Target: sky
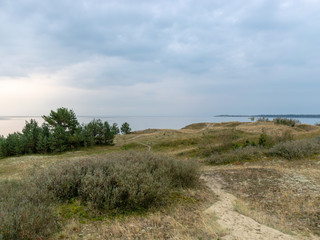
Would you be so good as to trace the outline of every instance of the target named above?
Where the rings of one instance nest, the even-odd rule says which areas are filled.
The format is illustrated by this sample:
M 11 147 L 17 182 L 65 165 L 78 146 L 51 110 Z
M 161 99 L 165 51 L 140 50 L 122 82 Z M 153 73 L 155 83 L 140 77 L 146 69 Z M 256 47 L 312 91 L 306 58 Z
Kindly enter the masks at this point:
M 0 116 L 42 115 L 63 106 L 72 109 L 78 115 L 119 116 L 211 116 L 219 114 L 269 114 L 292 113 L 311 114 L 320 113 L 318 106 L 320 98 L 320 0 L 314 0 L 178 0 L 174 1 L 170 0 L 54 0 L 0 0 Z

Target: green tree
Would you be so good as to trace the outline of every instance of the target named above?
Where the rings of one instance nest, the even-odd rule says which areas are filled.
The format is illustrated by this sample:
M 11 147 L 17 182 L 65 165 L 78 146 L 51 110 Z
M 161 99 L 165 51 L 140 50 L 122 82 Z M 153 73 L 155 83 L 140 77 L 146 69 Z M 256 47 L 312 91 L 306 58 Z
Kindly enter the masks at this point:
M 6 144 L 5 144 L 7 156 L 15 156 L 22 155 L 24 152 L 24 146 L 22 140 L 23 135 L 21 133 L 17 132 L 11 134 L 9 134 L 6 139 Z
M 58 125 L 54 128 L 52 133 L 50 134 L 49 141 L 50 150 L 54 152 L 61 152 L 66 151 L 71 149 L 71 144 L 69 143 L 69 139 L 70 135 L 66 132 L 64 128 Z
M 103 122 L 99 119 L 95 119 L 88 123 L 87 128 L 89 132 L 90 132 L 95 144 L 99 145 L 103 144 L 104 135 L 103 132 Z
M 43 123 L 41 129 L 39 137 L 39 140 L 37 144 L 37 152 L 41 153 L 45 153 L 50 152 L 49 143 L 50 134 L 49 127 L 46 123 Z
M 110 126 L 110 124 L 106 121 L 105 120 L 103 127 L 104 144 L 107 145 L 112 145 L 113 143 L 113 142 L 115 135 L 116 129 L 113 129 L 112 131 L 112 126 Z M 114 128 L 114 125 L 113 126 Z
M 82 130 L 83 144 L 86 148 L 87 147 L 93 146 L 95 142 L 94 137 L 92 133 L 92 129 L 91 128 L 89 124 L 89 126 L 84 124 L 82 127 Z
M 120 132 L 119 128 L 117 124 L 118 123 L 113 123 L 113 125 L 111 127 L 111 131 L 114 135 L 118 135 Z
M 67 108 L 58 108 L 56 112 L 52 110 L 49 116 L 42 116 L 42 117 L 49 126 L 50 129 L 54 129 L 58 126 L 62 127 L 66 133 L 71 134 L 71 135 L 75 133 L 80 126 L 80 125 L 77 119 L 76 115 L 72 109 L 68 110 Z
M 80 145 L 81 141 L 81 127 L 73 110 L 69 110 L 66 108 L 58 108 L 56 112 L 51 110 L 50 115 L 46 116 L 42 116 L 48 126 L 50 133 L 49 141 L 50 149 L 56 152 L 60 152 L 72 149 Z
M 131 133 L 131 129 L 129 125 L 130 124 L 126 122 L 122 124 L 121 129 L 121 133 L 123 134 L 127 134 Z
M 27 153 L 36 153 L 37 151 L 37 145 L 40 137 L 41 131 L 41 129 L 38 125 L 37 121 L 33 119 L 31 119 L 29 123 L 27 120 L 25 126 L 22 131 L 23 135 L 22 140 L 24 144 L 24 152 Z
M 6 140 L 4 137 L 5 136 L 0 135 L 0 158 L 3 158 L 7 156 L 7 153 Z

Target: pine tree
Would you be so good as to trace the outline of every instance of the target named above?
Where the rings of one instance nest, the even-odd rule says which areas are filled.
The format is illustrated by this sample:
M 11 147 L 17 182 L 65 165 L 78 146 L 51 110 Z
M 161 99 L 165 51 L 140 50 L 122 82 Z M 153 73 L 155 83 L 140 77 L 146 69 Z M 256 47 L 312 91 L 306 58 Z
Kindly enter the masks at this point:
M 124 134 L 129 134 L 131 131 L 131 127 L 130 129 L 129 123 L 126 122 L 122 124 L 121 129 L 121 133 Z

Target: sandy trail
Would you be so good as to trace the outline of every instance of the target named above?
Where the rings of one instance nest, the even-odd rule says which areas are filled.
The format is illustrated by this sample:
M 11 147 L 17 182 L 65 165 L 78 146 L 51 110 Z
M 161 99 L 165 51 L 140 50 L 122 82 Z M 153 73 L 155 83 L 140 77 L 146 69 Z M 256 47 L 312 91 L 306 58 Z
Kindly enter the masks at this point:
M 141 137 L 145 135 L 143 134 L 141 135 L 139 135 L 131 138 L 126 141 L 132 141 L 144 146 L 148 148 L 147 152 L 150 152 L 152 148 L 150 145 L 136 140 L 136 139 Z M 209 123 L 211 124 L 207 124 L 206 127 L 202 128 L 202 129 L 196 131 L 192 131 L 196 133 L 204 131 L 209 128 L 213 126 L 213 123 Z M 154 133 L 152 134 L 144 134 L 147 135 L 154 135 Z M 177 131 L 181 131 L 183 130 L 179 130 Z
M 213 211 L 218 218 L 217 222 L 224 228 L 228 229 L 229 231 L 227 235 L 222 237 L 221 239 L 226 240 L 259 240 L 257 239 L 266 240 L 293 240 L 302 239 L 289 235 L 285 234 L 279 231 L 269 227 L 261 224 L 257 222 L 251 218 L 243 215 L 239 213 L 234 210 L 233 203 L 236 199 L 236 197 L 224 191 L 219 183 L 219 179 L 215 179 L 215 178 L 209 175 L 203 175 L 202 177 L 206 182 L 209 187 L 219 196 L 219 201 L 214 204 L 205 211 L 208 213 L 212 213 Z

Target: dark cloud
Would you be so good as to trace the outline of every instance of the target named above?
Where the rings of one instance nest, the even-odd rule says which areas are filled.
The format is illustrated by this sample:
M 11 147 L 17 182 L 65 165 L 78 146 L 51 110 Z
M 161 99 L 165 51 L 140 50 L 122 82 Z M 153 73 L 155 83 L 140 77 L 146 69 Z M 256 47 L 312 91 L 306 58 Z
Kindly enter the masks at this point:
M 145 85 L 165 86 L 182 84 L 181 91 L 176 90 L 176 96 L 187 101 L 187 95 L 194 101 L 198 99 L 205 102 L 228 98 L 230 95 L 240 98 L 236 89 L 243 85 L 241 97 L 246 104 L 250 103 L 248 91 L 254 86 L 258 89 L 272 89 L 271 84 L 280 83 L 276 86 L 285 92 L 288 82 L 296 83 L 306 81 L 306 89 L 317 86 L 320 46 L 318 42 L 320 35 L 319 1 L 314 0 L 302 1 L 269 0 L 249 1 L 201 1 L 189 0 L 171 1 L 167 0 L 161 1 L 146 0 L 132 1 L 126 0 L 120 1 L 84 0 L 80 1 L 0 0 L 0 66 L 0 79 L 13 80 L 23 78 L 27 81 L 31 81 L 33 75 L 41 75 L 54 85 L 86 91 L 110 88 L 122 92 L 117 87 L 124 88 Z M 144 92 L 137 96 L 141 102 L 148 93 Z M 159 91 L 150 96 L 164 96 Z M 158 100 L 154 100 L 153 104 L 160 104 Z

